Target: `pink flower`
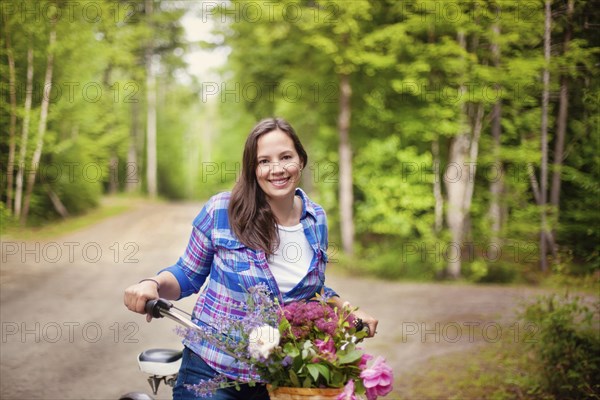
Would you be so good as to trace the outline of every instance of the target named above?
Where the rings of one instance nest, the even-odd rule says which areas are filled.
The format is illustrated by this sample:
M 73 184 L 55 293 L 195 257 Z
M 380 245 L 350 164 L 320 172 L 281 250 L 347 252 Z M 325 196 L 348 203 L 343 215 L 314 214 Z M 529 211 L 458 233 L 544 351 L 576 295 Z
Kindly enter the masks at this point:
M 363 379 L 363 383 L 365 387 L 368 400 L 375 400 L 379 396 L 384 396 L 391 392 L 393 381 L 393 373 L 390 367 L 385 363 L 385 359 L 380 356 L 376 358 L 371 367 L 365 369 L 360 373 L 360 377 Z
M 334 353 L 335 355 L 335 345 L 334 341 L 330 338 L 325 339 L 327 340 L 316 339 L 314 342 L 315 346 L 319 349 L 320 352 L 325 353 Z
M 347 384 L 345 386 L 343 392 L 341 392 L 338 396 L 336 400 L 357 400 L 357 398 L 355 394 L 355 387 L 354 382 L 353 380 L 349 380 Z
M 332 362 L 336 359 L 336 352 L 334 340 L 329 337 L 325 340 L 317 339 L 313 342 L 319 351 L 320 355 L 325 359 Z
M 360 370 L 364 370 L 367 366 L 368 361 L 369 361 L 374 358 L 370 354 L 364 353 L 362 356 L 358 366 Z

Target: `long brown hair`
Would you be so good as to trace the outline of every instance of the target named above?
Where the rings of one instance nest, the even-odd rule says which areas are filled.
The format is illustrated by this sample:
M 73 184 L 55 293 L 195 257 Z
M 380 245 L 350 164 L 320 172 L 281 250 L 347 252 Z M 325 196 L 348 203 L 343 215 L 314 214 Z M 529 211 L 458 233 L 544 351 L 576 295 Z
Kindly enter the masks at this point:
M 265 194 L 259 185 L 256 176 L 256 170 L 258 165 L 257 156 L 257 141 L 263 135 L 276 130 L 282 131 L 292 139 L 295 149 L 299 156 L 303 166 L 307 166 L 308 156 L 295 131 L 288 122 L 280 118 L 268 118 L 260 121 L 252 130 L 246 140 L 243 155 L 241 176 L 234 186 L 228 210 L 229 221 L 233 232 L 243 244 L 251 248 L 263 250 L 268 254 L 272 254 L 278 244 L 279 237 L 276 225 L 277 221 L 267 201 Z

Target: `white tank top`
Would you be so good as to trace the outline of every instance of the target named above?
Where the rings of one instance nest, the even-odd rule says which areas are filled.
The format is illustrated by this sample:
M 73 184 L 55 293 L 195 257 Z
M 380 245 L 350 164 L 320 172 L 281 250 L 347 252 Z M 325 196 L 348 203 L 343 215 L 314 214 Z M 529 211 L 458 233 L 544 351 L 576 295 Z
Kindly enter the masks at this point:
M 268 264 L 271 271 L 279 287 L 281 293 L 284 294 L 291 290 L 305 277 L 308 272 L 313 255 L 313 250 L 308 241 L 304 233 L 303 226 L 300 224 L 290 227 L 278 225 L 280 243 L 274 254 L 269 257 Z

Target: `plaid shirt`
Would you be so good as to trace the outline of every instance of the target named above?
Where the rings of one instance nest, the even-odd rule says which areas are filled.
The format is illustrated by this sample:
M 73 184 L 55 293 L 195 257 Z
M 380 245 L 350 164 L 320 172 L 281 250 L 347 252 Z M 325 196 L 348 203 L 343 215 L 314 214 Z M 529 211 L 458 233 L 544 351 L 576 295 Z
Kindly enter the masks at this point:
M 296 194 L 302 198 L 303 208 L 300 220 L 309 243 L 314 252 L 307 275 L 289 292 L 281 293 L 267 263 L 267 256 L 264 251 L 251 249 L 242 244 L 231 230 L 228 217 L 229 192 L 217 194 L 208 201 L 193 222 L 193 229 L 187 248 L 176 264 L 163 270 L 173 273 L 180 284 L 182 298 L 202 290 L 193 311 L 193 319 L 196 324 L 210 326 L 217 329 L 220 320 L 242 317 L 239 310 L 232 310 L 230 304 L 245 301 L 245 290 L 260 283 L 264 283 L 281 304 L 311 298 L 323 290 L 327 296 L 337 295 L 334 291 L 324 286 L 327 257 L 326 251 L 328 243 L 326 215 L 321 207 L 310 200 L 301 189 L 296 189 Z M 191 343 L 184 341 L 185 344 L 198 354 L 215 370 L 233 379 L 258 379 L 242 363 L 236 363 L 236 359 L 224 353 L 217 348 L 207 343 Z

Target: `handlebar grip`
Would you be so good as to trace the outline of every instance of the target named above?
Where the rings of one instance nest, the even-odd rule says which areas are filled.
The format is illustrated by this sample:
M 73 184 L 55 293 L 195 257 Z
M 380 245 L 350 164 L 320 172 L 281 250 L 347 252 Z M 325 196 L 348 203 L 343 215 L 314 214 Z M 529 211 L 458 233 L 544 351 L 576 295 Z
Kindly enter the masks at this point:
M 354 324 L 357 331 L 360 331 L 365 330 L 367 333 L 367 335 L 370 335 L 370 328 L 368 324 L 365 324 L 361 318 L 357 318 L 356 320 L 355 318 Z
M 162 318 L 161 310 L 168 310 L 173 307 L 173 304 L 167 300 L 161 298 L 150 300 L 146 303 L 145 308 L 146 313 L 151 315 L 154 318 Z

